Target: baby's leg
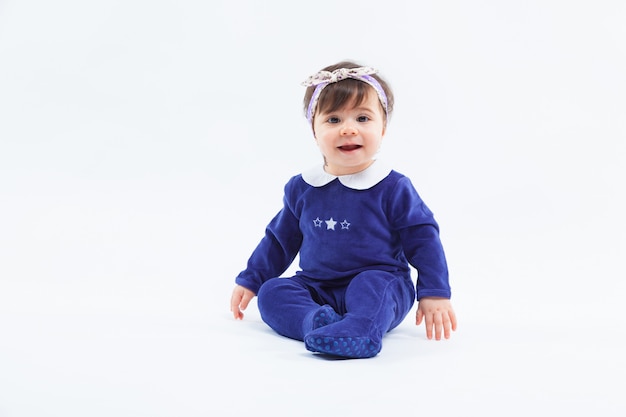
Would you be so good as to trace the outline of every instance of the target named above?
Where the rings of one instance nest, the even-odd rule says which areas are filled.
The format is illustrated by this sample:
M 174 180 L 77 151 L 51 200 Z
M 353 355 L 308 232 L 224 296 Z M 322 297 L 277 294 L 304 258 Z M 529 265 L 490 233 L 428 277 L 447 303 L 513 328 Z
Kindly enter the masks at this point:
M 362 318 L 368 318 L 372 320 L 372 325 L 381 332 L 381 336 L 400 324 L 413 306 L 415 295 L 412 281 L 404 280 L 396 275 L 382 271 L 366 271 L 353 278 L 346 291 L 345 298 L 347 315 Z
M 341 321 L 310 332 L 305 337 L 305 343 L 308 350 L 353 358 L 365 358 L 374 356 L 380 352 L 384 334 L 399 324 L 410 310 L 413 304 L 414 294 L 411 284 L 389 273 L 378 271 L 367 271 L 356 276 L 349 285 L 346 291 L 346 313 Z
M 265 323 L 278 333 L 287 337 L 298 340 L 304 340 L 304 335 L 312 330 L 338 321 L 342 318 L 329 305 L 321 305 L 314 300 L 310 290 L 306 285 L 296 280 L 288 278 L 276 278 L 268 281 L 263 284 L 257 295 L 257 302 L 260 314 Z

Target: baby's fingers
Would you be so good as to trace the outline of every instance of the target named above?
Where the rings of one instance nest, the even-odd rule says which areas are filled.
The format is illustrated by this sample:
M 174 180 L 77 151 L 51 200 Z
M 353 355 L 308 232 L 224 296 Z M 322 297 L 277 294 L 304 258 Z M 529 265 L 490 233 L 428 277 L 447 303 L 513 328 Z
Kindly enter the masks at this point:
M 420 325 L 424 317 L 424 315 L 420 308 L 419 310 L 418 308 L 416 315 L 416 325 Z
M 451 331 L 455 331 L 457 327 L 456 318 L 454 312 L 448 312 L 448 314 L 444 314 L 443 318 L 444 334 L 444 338 L 449 339 L 451 335 Z
M 434 314 L 433 321 L 433 325 L 435 329 L 435 339 L 437 340 L 441 340 L 441 338 L 444 326 L 443 318 L 441 313 L 437 312 L 438 313 Z
M 425 317 L 424 315 L 425 319 L 426 333 L 427 339 L 431 340 L 433 337 L 433 328 L 434 322 L 433 315 L 431 314 L 426 314 Z
M 242 294 L 241 294 L 237 292 L 233 292 L 231 299 L 231 304 L 230 309 L 235 319 L 241 319 L 243 318 L 243 314 L 240 308 L 242 304 Z

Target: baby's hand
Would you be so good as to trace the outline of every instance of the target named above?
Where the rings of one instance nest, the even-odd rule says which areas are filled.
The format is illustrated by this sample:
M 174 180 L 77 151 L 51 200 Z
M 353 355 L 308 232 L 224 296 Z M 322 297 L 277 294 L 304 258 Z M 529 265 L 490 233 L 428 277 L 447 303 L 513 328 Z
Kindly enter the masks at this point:
M 442 331 L 445 338 L 448 339 L 451 334 L 451 330 L 455 331 L 457 326 L 456 316 L 449 299 L 433 297 L 424 297 L 419 302 L 416 317 L 416 325 L 420 325 L 423 319 L 425 320 L 427 338 L 432 339 L 434 330 L 436 340 L 441 340 Z
M 233 313 L 235 319 L 241 320 L 244 316 L 243 312 L 247 307 L 249 303 L 255 295 L 252 291 L 242 286 L 238 285 L 234 289 L 231 298 L 231 310 Z

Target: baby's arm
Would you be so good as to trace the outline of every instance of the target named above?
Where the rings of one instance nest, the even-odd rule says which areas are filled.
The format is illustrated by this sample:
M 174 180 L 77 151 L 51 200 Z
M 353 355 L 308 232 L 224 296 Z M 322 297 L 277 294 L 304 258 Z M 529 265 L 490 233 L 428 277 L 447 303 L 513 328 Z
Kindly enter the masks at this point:
M 234 289 L 231 298 L 231 310 L 233 313 L 235 319 L 241 320 L 244 316 L 243 312 L 247 307 L 250 301 L 254 298 L 255 294 L 254 292 L 238 284 Z
M 451 334 L 451 330 L 455 331 L 457 326 L 457 322 L 455 314 L 449 299 L 434 297 L 424 297 L 419 302 L 416 315 L 416 325 L 420 325 L 423 319 L 425 319 L 427 338 L 432 340 L 434 327 L 435 340 L 441 340 L 442 333 L 447 340 Z

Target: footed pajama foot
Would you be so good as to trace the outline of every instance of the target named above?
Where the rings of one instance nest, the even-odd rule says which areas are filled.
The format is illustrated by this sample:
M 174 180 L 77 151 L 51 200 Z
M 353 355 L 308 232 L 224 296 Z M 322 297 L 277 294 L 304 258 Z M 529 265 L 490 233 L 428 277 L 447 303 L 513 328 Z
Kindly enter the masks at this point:
M 375 342 L 371 339 L 366 337 L 346 337 L 320 336 L 310 334 L 305 337 L 305 346 L 309 351 L 322 353 L 349 358 L 370 358 L 375 356 L 381 351 L 381 344 Z
M 359 318 L 347 315 L 342 320 L 317 329 L 310 332 L 305 335 L 304 340 L 306 349 L 310 351 L 334 355 L 349 358 L 368 358 L 376 356 L 381 350 L 382 346 L 382 334 L 373 323 L 371 319 Z

